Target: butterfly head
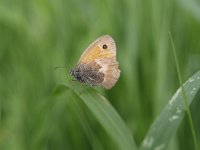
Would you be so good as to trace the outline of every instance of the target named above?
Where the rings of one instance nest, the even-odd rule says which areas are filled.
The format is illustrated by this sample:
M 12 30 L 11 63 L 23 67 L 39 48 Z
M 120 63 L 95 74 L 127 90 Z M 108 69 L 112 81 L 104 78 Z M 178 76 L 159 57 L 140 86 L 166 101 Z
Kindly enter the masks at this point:
M 69 72 L 70 75 L 76 77 L 80 74 L 80 70 L 76 69 L 70 69 Z
M 69 72 L 70 75 L 75 77 L 76 80 L 81 81 L 81 79 L 80 70 L 75 68 L 76 69 L 70 69 Z
M 69 73 L 72 77 L 74 74 L 74 69 L 70 69 L 69 72 Z

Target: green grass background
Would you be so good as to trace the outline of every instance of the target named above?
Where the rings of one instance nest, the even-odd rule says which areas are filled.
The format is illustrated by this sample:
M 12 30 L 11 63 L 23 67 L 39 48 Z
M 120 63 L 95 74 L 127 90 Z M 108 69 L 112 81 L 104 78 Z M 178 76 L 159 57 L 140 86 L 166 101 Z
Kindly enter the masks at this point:
M 64 93 L 54 95 L 53 92 L 57 85 L 72 82 L 67 72 L 70 68 L 74 67 L 83 50 L 94 40 L 99 36 L 106 34 L 112 35 L 116 42 L 117 46 L 117 57 L 120 64 L 121 76 L 117 84 L 113 89 L 108 91 L 98 88 L 99 92 L 107 97 L 111 103 L 123 119 L 131 131 L 136 143 L 140 145 L 154 119 L 158 116 L 164 106 L 179 86 L 175 65 L 168 33 L 168 31 L 171 31 L 181 66 L 184 81 L 198 70 L 200 70 L 200 1 L 196 0 L 168 0 L 166 1 L 154 0 L 34 0 L 0 0 L 0 150 L 42 150 L 46 149 L 51 150 L 87 150 L 91 149 L 98 150 L 113 150 L 117 148 L 115 144 L 85 105 L 77 96 L 69 91 Z M 194 149 L 190 128 L 186 116 L 172 140 L 167 149 L 174 150 L 183 150 Z M 197 136 L 197 140 L 200 141 L 200 102 L 199 100 L 200 94 L 198 93 L 195 100 L 192 104 L 191 109 Z M 66 66 L 66 68 L 54 70 L 55 66 Z M 81 84 L 73 83 L 74 85 L 83 88 Z

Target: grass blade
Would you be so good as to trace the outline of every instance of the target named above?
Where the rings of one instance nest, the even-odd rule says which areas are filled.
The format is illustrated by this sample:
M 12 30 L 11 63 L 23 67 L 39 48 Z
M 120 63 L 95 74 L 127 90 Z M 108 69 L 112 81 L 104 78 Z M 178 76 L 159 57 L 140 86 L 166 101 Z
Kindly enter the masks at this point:
M 180 87 L 168 103 L 164 108 L 160 115 L 158 116 L 150 128 L 140 148 L 141 150 L 158 149 L 165 149 L 170 140 L 175 133 L 181 122 L 184 116 L 186 109 L 185 111 L 185 106 L 181 92 L 182 92 L 181 87 Z M 200 71 L 199 71 L 184 83 L 183 88 L 185 89 L 186 95 L 188 99 L 188 104 L 190 105 L 200 87 Z
M 65 85 L 60 88 L 60 89 L 64 89 L 62 88 L 73 90 L 88 107 L 89 109 L 96 118 L 104 128 L 106 131 L 116 143 L 118 146 L 120 150 L 136 150 L 137 148 L 130 131 L 129 130 L 126 126 L 124 122 L 116 111 L 108 101 L 107 99 L 98 93 L 95 89 L 91 88 L 81 88 L 81 92 L 80 89 L 80 87 L 77 87 L 69 85 Z
M 189 123 L 192 133 L 195 146 L 196 150 L 200 149 L 198 147 L 196 136 L 196 133 L 194 128 L 191 112 L 189 106 L 188 101 L 185 90 L 183 86 L 183 80 L 181 74 L 180 68 L 177 55 L 176 52 L 174 43 L 172 37 L 171 32 L 169 32 L 169 36 L 171 41 L 173 53 L 176 65 L 177 71 L 178 76 L 180 85 L 181 87 L 182 92 L 183 100 L 186 110 L 187 115 L 188 117 Z

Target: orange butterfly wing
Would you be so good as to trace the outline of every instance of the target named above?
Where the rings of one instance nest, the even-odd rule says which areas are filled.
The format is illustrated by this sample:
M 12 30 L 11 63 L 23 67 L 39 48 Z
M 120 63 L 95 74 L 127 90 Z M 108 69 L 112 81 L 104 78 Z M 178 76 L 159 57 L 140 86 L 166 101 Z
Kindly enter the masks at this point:
M 104 58 L 116 59 L 116 45 L 114 41 L 111 36 L 107 35 L 100 37 L 91 44 L 84 52 L 81 56 L 78 62 L 79 63 L 87 63 L 91 61 L 93 61 L 99 59 L 106 59 Z

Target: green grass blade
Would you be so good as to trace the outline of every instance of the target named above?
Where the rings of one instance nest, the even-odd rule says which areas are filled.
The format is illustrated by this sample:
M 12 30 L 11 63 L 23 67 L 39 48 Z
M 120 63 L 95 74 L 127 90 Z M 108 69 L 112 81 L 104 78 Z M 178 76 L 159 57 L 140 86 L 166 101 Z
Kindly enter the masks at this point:
M 193 137 L 193 139 L 195 146 L 196 150 L 200 149 L 198 147 L 196 135 L 195 129 L 193 123 L 192 115 L 189 107 L 188 101 L 185 90 L 183 86 L 183 80 L 181 74 L 180 66 L 179 65 L 178 58 L 176 52 L 174 43 L 172 37 L 171 32 L 169 32 L 169 36 L 171 41 L 173 53 L 176 65 L 177 71 L 178 76 L 180 85 L 181 87 L 183 99 L 184 104 L 186 109 L 186 114 L 187 112 L 188 119 L 192 133 Z
M 99 94 L 95 89 L 91 88 L 75 87 L 76 86 L 67 85 L 63 85 L 59 90 L 60 92 L 60 89 L 63 90 L 63 88 L 73 90 L 87 106 L 91 112 L 93 114 L 113 140 L 115 141 L 118 146 L 120 150 L 134 150 L 138 149 L 134 141 L 130 131 L 127 127 L 124 122 L 119 115 L 106 98 Z
M 160 115 L 158 116 L 150 128 L 140 148 L 141 150 L 158 149 L 165 149 L 170 140 L 175 133 L 181 122 L 185 114 L 185 106 L 183 100 L 181 88 L 181 86 L 176 92 L 174 95 L 164 108 Z M 188 104 L 191 104 L 196 94 L 200 87 L 200 71 L 199 71 L 185 82 L 183 86 L 184 90 L 185 88 L 186 95 L 188 99 Z

